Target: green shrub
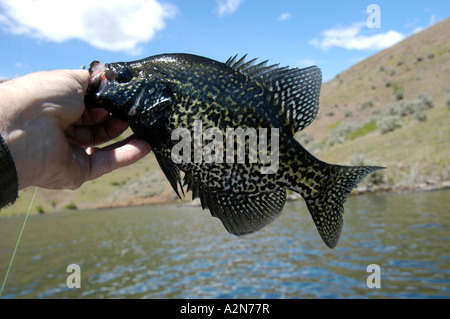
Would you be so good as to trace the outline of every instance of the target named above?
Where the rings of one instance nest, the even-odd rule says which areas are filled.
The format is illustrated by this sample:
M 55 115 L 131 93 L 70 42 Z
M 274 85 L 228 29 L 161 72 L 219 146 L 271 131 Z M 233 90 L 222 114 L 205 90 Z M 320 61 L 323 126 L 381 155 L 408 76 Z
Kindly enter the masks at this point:
M 69 204 L 65 206 L 65 208 L 71 210 L 75 210 L 77 209 L 77 205 L 73 202 L 69 203 Z
M 373 102 L 370 100 L 365 102 L 361 105 L 361 110 L 365 110 L 366 108 L 373 107 Z
M 400 115 L 401 112 L 403 108 L 403 103 L 399 102 L 390 102 L 386 104 L 385 114 L 388 115 Z
M 370 124 L 365 123 L 351 122 L 340 122 L 333 130 L 329 138 L 326 143 L 327 146 L 332 146 L 336 144 L 342 144 L 348 139 L 354 139 L 364 135 L 371 131 Z
M 426 114 L 425 109 L 421 108 L 416 108 L 413 116 L 414 118 L 415 119 L 422 122 L 423 121 L 427 120 L 427 118 Z
M 391 106 L 391 114 L 394 115 L 399 115 L 403 117 L 413 114 L 415 109 L 419 106 L 417 106 L 418 102 L 415 100 L 411 100 L 413 101 L 404 101 L 395 103 L 395 101 Z
M 363 154 L 355 154 L 350 157 L 350 158 L 349 164 L 352 166 L 365 166 L 365 155 Z
M 398 101 L 403 99 L 404 95 L 403 89 L 399 89 L 401 90 L 397 90 L 395 93 L 396 98 Z
M 403 113 L 400 114 L 403 116 L 405 116 L 413 114 L 418 110 L 422 108 L 421 103 L 419 100 L 412 100 L 408 101 L 405 101 L 403 109 Z
M 392 85 L 394 96 L 398 91 L 402 91 L 404 90 L 402 86 L 397 83 L 393 82 Z
M 331 133 L 330 137 L 327 142 L 327 146 L 332 146 L 336 144 L 340 144 L 344 143 L 346 136 L 347 135 L 354 130 L 354 124 L 353 124 L 349 122 L 341 122 Z
M 314 140 L 313 135 L 310 133 L 301 133 L 303 134 L 299 134 L 297 138 L 300 143 L 305 146 L 312 143 Z
M 382 184 L 386 182 L 386 180 L 385 175 L 383 170 L 379 171 L 377 171 L 372 173 L 365 177 L 363 181 L 367 186 L 371 187 L 373 186 Z M 379 162 L 374 162 L 370 163 L 365 160 L 365 156 L 362 154 L 356 154 L 350 157 L 350 165 L 353 166 L 380 166 Z
M 394 130 L 397 128 L 402 127 L 403 123 L 399 115 L 395 114 L 396 115 L 389 115 L 382 117 L 379 118 L 376 123 L 378 128 L 380 132 L 384 134 Z
M 398 115 L 402 117 L 417 113 L 420 114 L 424 113 L 424 111 L 433 106 L 432 100 L 427 96 L 422 96 L 421 94 L 421 99 L 412 100 L 406 101 L 393 102 L 389 102 L 386 106 L 385 115 Z M 423 117 L 422 115 L 418 117 Z
M 377 125 L 375 121 L 368 121 L 360 127 L 349 133 L 346 137 L 348 140 L 352 140 L 365 135 L 376 130 L 377 130 Z
M 377 116 L 381 114 L 382 112 L 382 110 L 378 109 L 374 110 L 373 109 L 372 114 L 373 116 Z
M 435 107 L 434 106 L 434 104 L 432 98 L 426 93 L 420 93 L 418 98 L 421 102 L 427 109 Z
M 384 184 L 386 181 L 384 171 L 376 171 L 365 177 L 364 182 L 367 186 L 372 187 L 372 186 Z

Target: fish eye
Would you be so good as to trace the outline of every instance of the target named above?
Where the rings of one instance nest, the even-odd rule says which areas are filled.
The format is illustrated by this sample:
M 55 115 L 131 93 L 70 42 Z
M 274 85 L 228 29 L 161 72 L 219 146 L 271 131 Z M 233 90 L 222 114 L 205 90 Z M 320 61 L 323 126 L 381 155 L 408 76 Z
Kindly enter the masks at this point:
M 118 71 L 117 76 L 117 81 L 120 83 L 126 83 L 130 81 L 133 77 L 133 73 L 132 72 L 129 68 L 126 67 Z

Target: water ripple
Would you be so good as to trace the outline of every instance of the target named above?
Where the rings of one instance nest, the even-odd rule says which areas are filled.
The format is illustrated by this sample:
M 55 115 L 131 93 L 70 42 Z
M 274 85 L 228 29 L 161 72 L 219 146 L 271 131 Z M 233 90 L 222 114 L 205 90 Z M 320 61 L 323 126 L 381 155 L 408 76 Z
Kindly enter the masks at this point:
M 446 201 L 450 191 L 419 194 L 351 197 L 346 204 L 345 227 L 338 247 L 332 250 L 325 247 L 316 230 L 303 202 L 287 203 L 283 215 L 270 226 L 254 234 L 238 238 L 228 234 L 218 220 L 197 209 L 180 206 L 152 206 L 99 211 L 31 216 L 21 247 L 4 294 L 4 298 L 381 298 L 450 298 L 450 278 L 449 255 L 450 229 Z M 65 269 L 71 262 L 81 266 L 81 289 L 69 289 L 65 284 L 68 274 Z M 367 268 L 372 263 L 381 267 L 381 289 L 370 289 L 366 286 Z M 0 249 L 1 266 L 5 269 L 11 247 L 4 246 Z M 0 231 L 6 234 L 16 221 L 5 219 L 0 224 Z M 434 212 L 429 210 L 429 202 L 433 203 Z

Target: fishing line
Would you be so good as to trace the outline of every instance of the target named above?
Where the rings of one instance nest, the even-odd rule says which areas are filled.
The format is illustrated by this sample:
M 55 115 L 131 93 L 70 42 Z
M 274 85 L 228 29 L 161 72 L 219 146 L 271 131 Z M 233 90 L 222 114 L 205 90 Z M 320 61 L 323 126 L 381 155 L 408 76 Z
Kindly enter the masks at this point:
M 21 230 L 14 250 L 6 273 L 0 292 L 0 297 L 1 297 L 11 268 L 17 250 L 27 221 L 29 215 L 38 189 L 38 187 L 37 186 L 33 195 L 32 199 Z

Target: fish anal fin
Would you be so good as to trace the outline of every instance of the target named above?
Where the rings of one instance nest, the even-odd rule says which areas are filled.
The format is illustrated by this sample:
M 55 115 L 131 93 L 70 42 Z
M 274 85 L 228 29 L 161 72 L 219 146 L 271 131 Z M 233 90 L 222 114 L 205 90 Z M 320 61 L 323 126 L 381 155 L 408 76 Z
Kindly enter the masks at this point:
M 209 209 L 212 216 L 220 219 L 229 233 L 239 236 L 255 232 L 261 229 L 276 219 L 281 213 L 286 200 L 286 194 L 285 190 L 281 188 L 277 188 L 269 192 L 257 193 L 236 193 L 213 190 L 191 178 L 189 181 L 190 188 L 196 191 L 193 196 L 200 198 L 203 209 Z
M 286 193 L 284 189 L 279 188 L 269 192 L 250 194 L 237 194 L 215 193 L 210 194 L 207 201 L 214 201 L 214 205 L 209 204 L 208 206 L 213 216 L 219 218 L 228 232 L 237 236 L 248 234 L 258 231 L 272 222 L 282 213 L 286 198 Z

